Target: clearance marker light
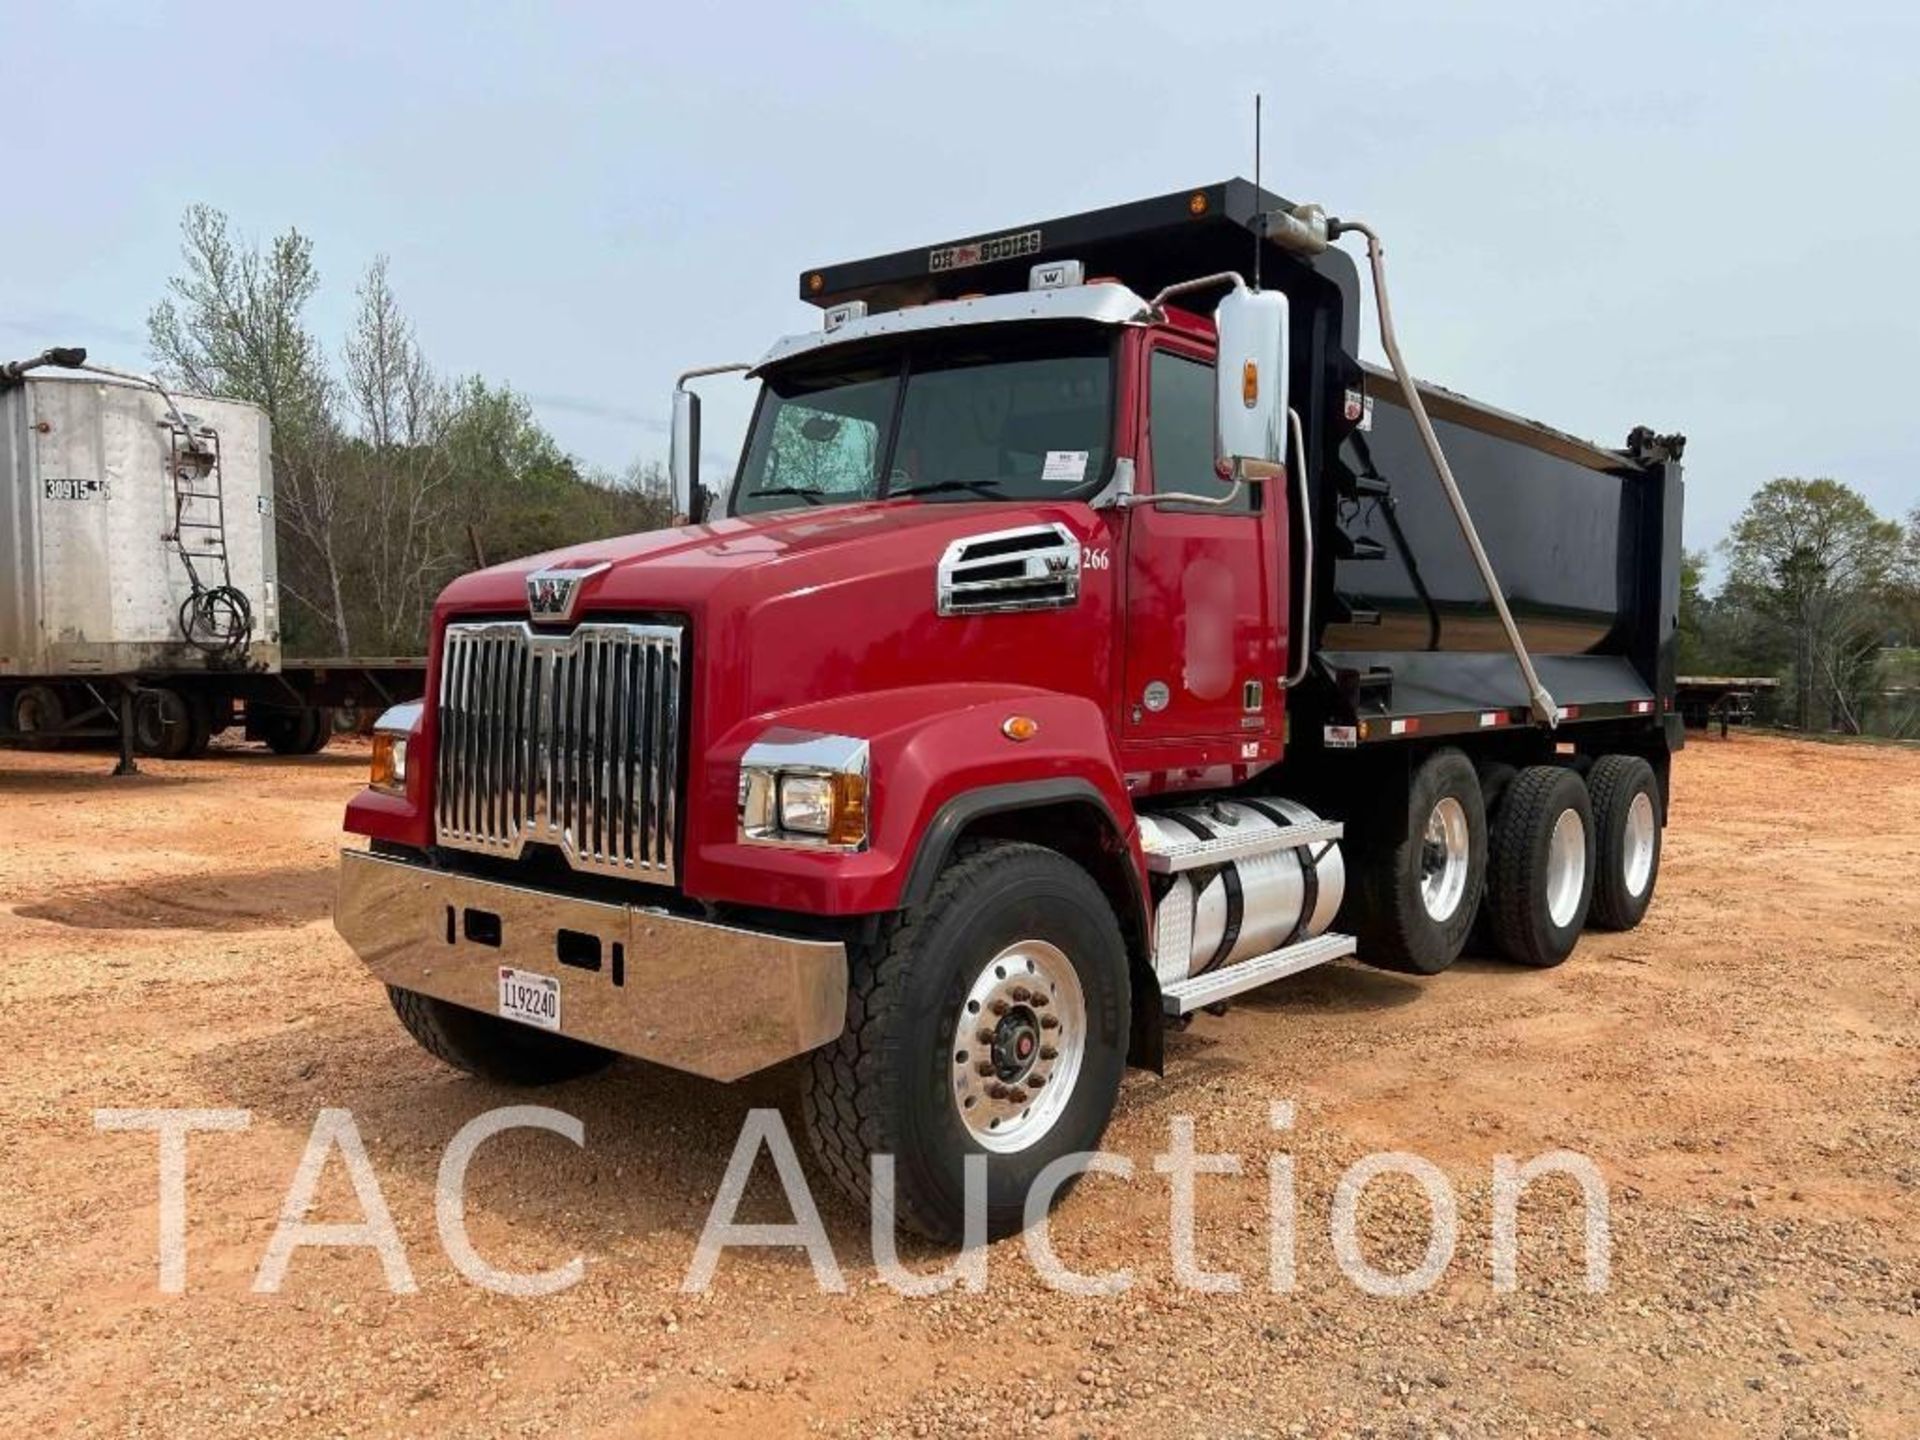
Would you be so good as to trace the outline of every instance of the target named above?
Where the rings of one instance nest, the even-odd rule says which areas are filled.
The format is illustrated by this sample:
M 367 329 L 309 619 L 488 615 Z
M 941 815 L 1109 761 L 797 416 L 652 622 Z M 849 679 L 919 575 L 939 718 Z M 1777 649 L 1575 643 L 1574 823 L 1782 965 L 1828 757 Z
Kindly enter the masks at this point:
M 1242 385 L 1243 405 L 1247 408 L 1253 408 L 1257 405 L 1259 396 L 1259 382 L 1257 361 L 1247 360 L 1243 367 Z
M 1039 728 L 1037 721 L 1028 716 L 1018 714 L 1007 717 L 1001 728 L 1007 738 L 1016 742 L 1024 742 L 1034 737 Z
M 1204 192 L 1196 191 L 1191 194 L 1188 201 L 1188 208 L 1191 216 L 1197 217 L 1205 215 L 1209 207 L 1209 200 Z

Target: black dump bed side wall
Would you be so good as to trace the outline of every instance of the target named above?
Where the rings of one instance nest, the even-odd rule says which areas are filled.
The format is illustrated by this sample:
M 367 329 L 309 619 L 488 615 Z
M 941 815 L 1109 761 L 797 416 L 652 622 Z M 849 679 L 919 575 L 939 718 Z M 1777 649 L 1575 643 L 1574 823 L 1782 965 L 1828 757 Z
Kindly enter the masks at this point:
M 1610 653 L 1645 659 L 1646 592 L 1660 583 L 1663 562 L 1662 506 L 1648 504 L 1664 489 L 1661 469 L 1629 464 L 1616 454 L 1566 445 L 1552 449 L 1493 432 L 1493 425 L 1465 405 L 1436 395 L 1428 400 L 1439 436 L 1530 652 L 1547 655 Z M 1506 642 L 1477 569 L 1398 388 L 1390 377 L 1368 373 L 1364 388 L 1373 403 L 1371 429 L 1351 431 L 1338 450 L 1331 603 L 1320 643 L 1334 651 L 1504 650 Z
M 1423 398 L 1523 638 L 1559 703 L 1603 704 L 1654 698 L 1656 722 L 1673 690 L 1681 537 L 1679 464 L 1603 449 L 1433 387 L 1422 386 Z M 1370 423 L 1343 429 L 1333 462 L 1321 474 L 1316 630 L 1321 658 L 1351 698 L 1355 674 L 1379 672 L 1378 713 L 1417 713 L 1435 700 L 1393 689 L 1441 691 L 1450 705 L 1508 707 L 1526 701 L 1497 616 L 1395 380 L 1369 368 L 1359 385 L 1370 402 Z
M 1303 419 L 1315 531 L 1314 626 L 1319 675 L 1332 684 L 1309 688 L 1289 701 L 1304 732 L 1367 714 L 1408 714 L 1430 705 L 1525 709 L 1527 697 L 1476 569 L 1391 376 L 1363 368 L 1358 359 L 1361 301 L 1357 267 L 1347 245 L 1305 260 L 1266 243 L 1263 284 L 1287 292 L 1291 304 L 1292 398 Z M 1627 708 L 1653 697 L 1656 726 L 1672 688 L 1680 554 L 1679 465 L 1612 451 L 1437 388 L 1421 387 L 1475 521 L 1545 682 L 1562 702 Z M 1237 178 L 1101 210 L 1005 227 L 951 242 L 802 271 L 798 293 L 819 306 L 860 298 L 879 310 L 968 293 L 1019 290 L 1037 262 L 1079 258 L 1091 276 L 1113 275 L 1146 296 L 1175 281 L 1231 269 L 1250 279 L 1265 216 L 1288 202 Z M 1359 430 L 1362 394 L 1373 401 L 1371 429 Z

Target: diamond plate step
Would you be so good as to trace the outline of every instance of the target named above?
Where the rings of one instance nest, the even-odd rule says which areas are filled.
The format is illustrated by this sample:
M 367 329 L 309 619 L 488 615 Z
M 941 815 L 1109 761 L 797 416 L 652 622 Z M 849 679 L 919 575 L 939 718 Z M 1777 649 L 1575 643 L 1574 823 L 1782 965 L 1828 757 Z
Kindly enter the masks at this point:
M 1319 965 L 1353 954 L 1358 942 L 1351 936 L 1330 932 L 1313 939 L 1202 975 L 1162 985 L 1163 1006 L 1168 1015 L 1181 1015 Z
M 1144 851 L 1148 869 L 1155 873 L 1177 873 L 1204 866 L 1221 864 L 1253 856 L 1339 840 L 1343 833 L 1343 822 L 1336 820 L 1320 820 L 1273 830 L 1261 830 L 1203 840 L 1198 838 L 1169 845 L 1158 844 Z

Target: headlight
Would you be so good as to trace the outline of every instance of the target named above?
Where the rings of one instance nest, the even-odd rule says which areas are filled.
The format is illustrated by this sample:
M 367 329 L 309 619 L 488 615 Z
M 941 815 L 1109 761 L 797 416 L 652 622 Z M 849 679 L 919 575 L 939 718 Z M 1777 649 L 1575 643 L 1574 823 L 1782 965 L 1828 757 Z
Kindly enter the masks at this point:
M 825 836 L 831 831 L 834 814 L 834 791 L 832 777 L 817 775 L 786 775 L 779 780 L 779 807 L 780 827 L 785 830 Z
M 752 843 L 801 845 L 856 850 L 867 844 L 869 825 L 867 743 L 861 739 L 781 728 L 768 732 L 744 754 L 739 785 L 741 837 Z
M 377 721 L 374 729 L 369 783 L 372 788 L 386 793 L 404 796 L 406 792 L 409 738 L 420 717 L 422 707 L 418 701 L 389 708 Z

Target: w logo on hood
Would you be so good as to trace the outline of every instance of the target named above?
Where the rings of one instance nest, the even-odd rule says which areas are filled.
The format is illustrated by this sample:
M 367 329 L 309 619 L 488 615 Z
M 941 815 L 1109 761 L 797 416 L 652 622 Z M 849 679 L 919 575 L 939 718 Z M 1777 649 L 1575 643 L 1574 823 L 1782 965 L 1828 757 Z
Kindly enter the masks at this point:
M 525 581 L 529 610 L 534 619 L 565 623 L 571 619 L 578 596 L 584 582 L 610 569 L 611 562 L 602 561 L 568 565 L 556 565 L 529 574 Z

